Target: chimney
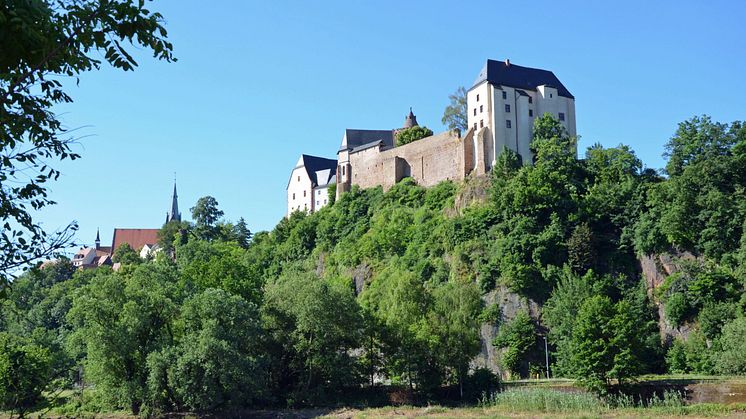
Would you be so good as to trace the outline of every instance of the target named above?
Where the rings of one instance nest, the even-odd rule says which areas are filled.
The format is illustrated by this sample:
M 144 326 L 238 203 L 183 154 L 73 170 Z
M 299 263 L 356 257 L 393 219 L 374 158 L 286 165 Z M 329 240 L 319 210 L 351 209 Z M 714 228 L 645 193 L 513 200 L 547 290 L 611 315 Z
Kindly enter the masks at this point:
M 506 67 L 509 67 L 510 65 L 510 61 L 509 59 L 505 59 L 505 63 Z

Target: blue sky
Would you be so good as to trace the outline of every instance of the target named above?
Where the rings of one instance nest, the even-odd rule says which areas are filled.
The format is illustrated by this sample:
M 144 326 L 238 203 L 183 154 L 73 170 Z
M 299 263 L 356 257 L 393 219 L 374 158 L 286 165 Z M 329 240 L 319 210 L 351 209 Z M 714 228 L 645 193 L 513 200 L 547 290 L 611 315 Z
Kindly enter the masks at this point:
M 153 62 L 143 50 L 135 54 L 141 65 L 135 72 L 125 73 L 108 68 L 82 76 L 79 86 L 68 85 L 75 102 L 57 109 L 67 127 L 76 128 L 82 160 L 59 165 L 64 175 L 50 188 L 59 205 L 45 210 L 40 218 L 49 230 L 76 219 L 80 225 L 78 241 L 91 245 L 98 227 L 107 244 L 115 227 L 159 228 L 169 207 L 174 171 L 178 180 L 181 208 L 184 215 L 200 196 L 214 195 L 230 221 L 244 216 L 253 231 L 271 229 L 286 211 L 285 188 L 289 173 L 302 152 L 333 158 L 346 128 L 388 129 L 400 126 L 411 105 L 420 124 L 441 132 L 440 118 L 449 96 L 458 86 L 470 87 L 487 58 L 511 60 L 515 64 L 552 70 L 575 96 L 580 150 L 596 142 L 610 146 L 630 144 L 648 167 L 663 167 L 663 146 L 681 120 L 704 113 L 723 123 L 746 118 L 746 97 L 741 84 L 746 71 L 746 2 L 643 1 L 637 2 L 376 1 L 284 2 L 170 0 L 153 2 L 150 9 L 162 11 L 178 63 Z

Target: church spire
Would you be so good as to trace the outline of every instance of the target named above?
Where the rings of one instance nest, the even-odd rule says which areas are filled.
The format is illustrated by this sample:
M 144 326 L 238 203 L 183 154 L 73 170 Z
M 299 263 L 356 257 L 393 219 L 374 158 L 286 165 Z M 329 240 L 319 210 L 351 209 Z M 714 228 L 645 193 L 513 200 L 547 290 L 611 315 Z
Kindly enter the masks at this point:
M 174 178 L 174 185 L 170 212 L 167 215 L 166 222 L 174 221 L 181 221 L 181 215 L 178 209 L 178 198 L 176 185 L 176 181 Z
M 95 248 L 97 251 L 100 247 L 100 237 L 99 230 L 97 227 L 97 233 L 95 241 Z

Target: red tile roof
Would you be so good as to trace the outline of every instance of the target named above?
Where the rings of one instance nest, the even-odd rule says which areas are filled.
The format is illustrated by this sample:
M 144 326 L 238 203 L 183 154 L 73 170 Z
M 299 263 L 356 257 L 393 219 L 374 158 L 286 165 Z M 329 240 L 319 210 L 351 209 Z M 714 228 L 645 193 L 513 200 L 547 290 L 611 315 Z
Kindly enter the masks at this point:
M 145 244 L 154 244 L 158 242 L 157 234 L 160 229 L 122 229 L 118 228 L 114 230 L 112 246 L 111 248 L 112 254 L 122 243 L 128 243 L 135 251 L 139 251 Z

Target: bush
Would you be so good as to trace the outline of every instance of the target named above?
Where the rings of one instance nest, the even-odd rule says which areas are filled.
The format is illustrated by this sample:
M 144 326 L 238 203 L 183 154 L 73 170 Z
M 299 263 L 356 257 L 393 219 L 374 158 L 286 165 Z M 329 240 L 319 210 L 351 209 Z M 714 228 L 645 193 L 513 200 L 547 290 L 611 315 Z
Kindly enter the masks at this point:
M 16 336 L 6 332 L 0 332 L 0 405 L 2 409 L 14 410 L 22 412 L 35 404 L 41 397 L 42 392 L 48 384 L 51 362 L 47 349 L 34 344 L 30 340 Z
M 433 135 L 433 131 L 426 127 L 414 126 L 409 128 L 399 131 L 396 136 L 396 145 L 401 146 Z

